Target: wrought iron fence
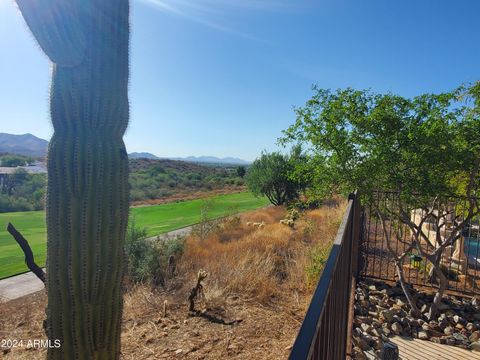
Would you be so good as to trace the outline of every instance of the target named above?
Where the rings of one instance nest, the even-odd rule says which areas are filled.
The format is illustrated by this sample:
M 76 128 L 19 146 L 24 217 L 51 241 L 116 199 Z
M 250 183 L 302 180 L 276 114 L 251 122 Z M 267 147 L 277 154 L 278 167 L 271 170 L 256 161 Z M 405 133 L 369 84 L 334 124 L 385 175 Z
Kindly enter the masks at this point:
M 349 331 L 351 329 L 353 292 L 355 288 L 355 278 L 357 274 L 358 247 L 361 223 L 360 216 L 360 205 L 356 195 L 352 194 L 349 198 L 349 202 L 326 264 L 299 332 L 292 349 L 289 359 L 296 360 L 316 359 L 327 360 L 346 359 L 350 336 Z
M 432 259 L 436 262 L 448 280 L 448 290 L 469 295 L 480 294 L 480 216 L 474 213 L 478 210 L 478 199 L 443 197 L 432 198 L 417 196 L 409 199 L 401 198 L 399 194 L 394 192 L 376 192 L 364 208 L 364 219 L 360 250 L 362 261 L 360 276 L 390 281 L 398 281 L 398 271 L 395 266 L 395 259 L 403 270 L 405 282 L 415 286 L 438 287 L 438 281 L 433 270 Z

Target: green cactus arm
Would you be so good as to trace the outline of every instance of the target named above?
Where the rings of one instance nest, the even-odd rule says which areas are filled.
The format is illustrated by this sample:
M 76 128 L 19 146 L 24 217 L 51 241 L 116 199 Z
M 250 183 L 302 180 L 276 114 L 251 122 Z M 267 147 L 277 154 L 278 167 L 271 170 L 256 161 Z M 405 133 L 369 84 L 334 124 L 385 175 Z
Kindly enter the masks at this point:
M 28 26 L 32 32 L 39 45 L 52 62 L 62 66 L 74 66 L 80 64 L 83 60 L 85 55 L 87 44 L 87 36 L 81 23 L 87 21 L 85 6 L 79 6 L 80 1 L 74 0 L 16 0 L 18 6 Z

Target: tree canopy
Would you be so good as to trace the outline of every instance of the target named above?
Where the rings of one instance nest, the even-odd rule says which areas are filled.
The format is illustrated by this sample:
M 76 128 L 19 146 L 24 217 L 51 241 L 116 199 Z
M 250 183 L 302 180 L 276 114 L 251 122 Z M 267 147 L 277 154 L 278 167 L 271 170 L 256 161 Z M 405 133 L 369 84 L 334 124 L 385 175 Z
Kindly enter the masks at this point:
M 450 92 L 438 94 L 424 94 L 411 99 L 391 94 L 379 94 L 364 90 L 345 89 L 334 91 L 314 87 L 314 94 L 304 107 L 296 109 L 297 121 L 285 131 L 280 143 L 302 142 L 308 151 L 308 160 L 302 168 L 297 168 L 297 174 L 308 174 L 311 178 L 314 192 L 322 195 L 335 192 L 345 193 L 357 189 L 366 194 L 378 188 L 411 194 L 418 193 L 428 195 L 446 194 L 451 195 L 465 195 L 470 190 L 478 188 L 479 178 L 480 140 L 480 81 L 470 86 L 462 86 Z
M 279 152 L 271 152 L 273 153 L 262 152 L 261 156 L 253 162 L 246 176 L 247 185 L 250 191 L 257 196 L 264 195 L 275 205 L 281 205 L 297 198 L 302 190 L 305 188 L 305 183 L 298 178 L 292 177 L 296 164 L 303 163 L 304 156 L 300 147 L 294 146 L 288 156 Z

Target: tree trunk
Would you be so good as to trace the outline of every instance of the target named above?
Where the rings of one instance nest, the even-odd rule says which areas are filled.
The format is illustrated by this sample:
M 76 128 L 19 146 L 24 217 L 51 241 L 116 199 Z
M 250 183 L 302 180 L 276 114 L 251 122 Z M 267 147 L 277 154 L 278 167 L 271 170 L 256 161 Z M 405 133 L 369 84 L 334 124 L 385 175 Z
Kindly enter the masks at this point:
M 438 311 L 438 307 L 440 304 L 448 284 L 448 281 L 446 277 L 441 270 L 440 266 L 436 265 L 433 265 L 433 268 L 436 275 L 439 280 L 439 287 L 434 297 L 434 300 L 430 308 L 428 315 L 428 319 L 431 320 L 435 319 Z
M 442 251 L 441 251 L 435 255 L 431 262 L 432 264 L 432 266 L 429 271 L 428 277 L 428 281 L 433 284 L 434 283 L 438 280 L 437 279 L 434 269 L 436 268 L 434 267 L 440 267 L 440 263 L 442 256 L 444 250 Z
M 417 317 L 419 317 L 421 313 L 416 305 L 415 301 L 411 295 L 409 289 L 407 289 L 404 278 L 403 269 L 400 262 L 396 260 L 395 261 L 395 266 L 401 287 L 404 293 L 408 303 L 412 311 L 412 316 Z

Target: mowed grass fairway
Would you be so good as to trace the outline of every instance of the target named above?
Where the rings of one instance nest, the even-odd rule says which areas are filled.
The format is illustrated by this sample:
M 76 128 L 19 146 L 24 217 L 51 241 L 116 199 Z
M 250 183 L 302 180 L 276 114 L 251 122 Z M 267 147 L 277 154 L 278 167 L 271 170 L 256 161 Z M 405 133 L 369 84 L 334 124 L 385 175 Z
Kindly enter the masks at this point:
M 8 222 L 12 223 L 22 234 L 28 240 L 34 254 L 37 264 L 44 267 L 46 254 L 46 242 L 45 211 L 30 212 L 0 213 L 0 279 L 27 271 L 29 270 L 24 263 L 24 256 L 22 251 L 10 234 L 5 230 Z M 205 203 L 205 199 L 199 199 L 180 202 L 170 203 L 159 205 L 130 208 L 130 218 L 134 218 L 138 227 L 145 227 L 149 236 L 155 235 L 167 232 L 199 222 L 202 207 Z M 213 202 L 213 206 L 209 213 L 209 218 L 218 218 L 234 212 L 241 212 L 266 206 L 269 201 L 265 198 L 256 198 L 250 193 L 241 193 L 215 196 L 210 198 Z

